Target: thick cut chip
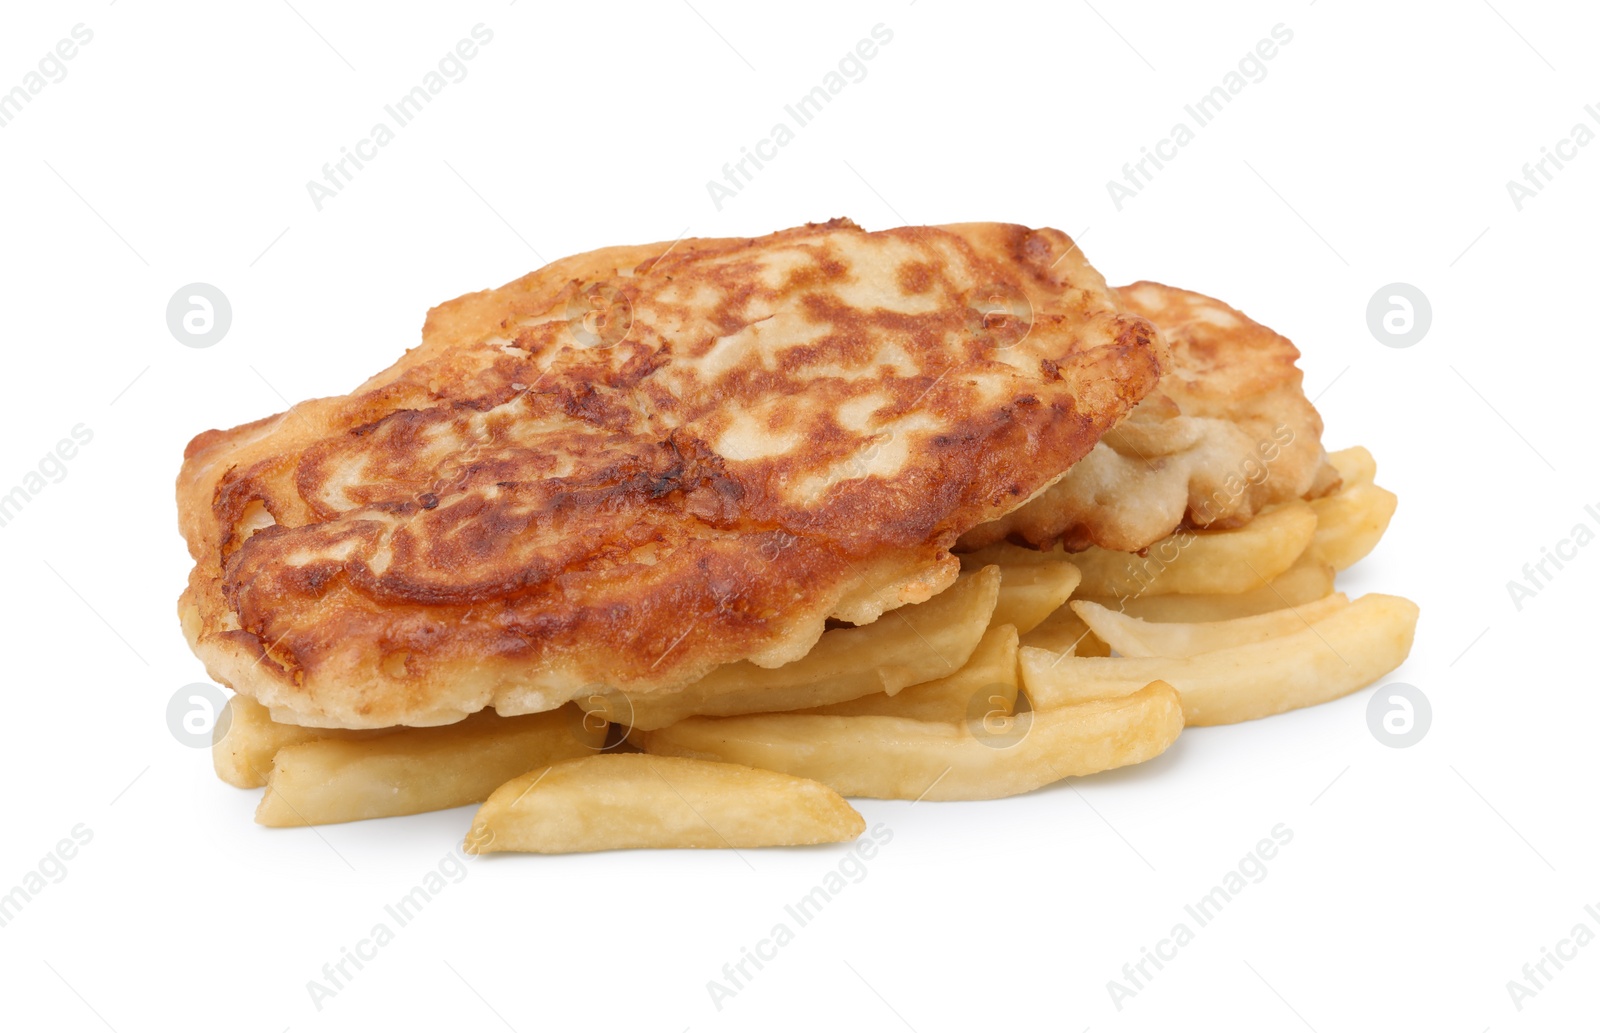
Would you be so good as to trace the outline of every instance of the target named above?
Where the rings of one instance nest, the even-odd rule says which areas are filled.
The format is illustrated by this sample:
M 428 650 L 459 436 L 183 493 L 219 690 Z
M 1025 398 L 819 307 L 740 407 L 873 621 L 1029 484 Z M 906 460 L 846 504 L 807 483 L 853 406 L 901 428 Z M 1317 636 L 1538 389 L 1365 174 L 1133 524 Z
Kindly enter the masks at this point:
M 1218 621 L 1256 615 L 1321 599 L 1334 592 L 1335 572 L 1333 567 L 1307 555 L 1303 555 L 1292 567 L 1269 581 L 1263 581 L 1249 591 L 1235 593 L 1143 596 L 1118 600 L 1102 598 L 1092 600 L 1132 616 L 1151 621 L 1180 622 Z M 1042 645 L 1046 643 L 1029 641 L 1023 644 Z M 1081 648 L 1077 655 L 1086 655 Z
M 1043 710 L 1132 693 L 1155 677 L 1169 681 L 1181 694 L 1186 722 L 1191 725 L 1217 725 L 1249 720 L 1336 699 L 1367 685 L 1400 665 L 1411 651 L 1418 611 L 1416 604 L 1398 597 L 1370 593 L 1338 609 L 1296 632 L 1261 641 L 1181 658 L 1076 657 L 1025 647 L 1019 652 L 1024 691 L 1034 707 Z
M 1348 488 L 1363 484 L 1372 484 L 1376 475 L 1376 462 L 1369 450 L 1361 446 L 1354 446 L 1328 454 L 1328 461 L 1338 474 L 1343 488 Z
M 1021 634 L 1031 631 L 1060 608 L 1073 593 L 1081 581 L 1081 571 L 1071 562 L 1062 560 L 1036 564 L 1000 567 L 1001 579 L 999 598 L 990 623 L 1013 625 Z
M 1183 729 L 1182 707 L 1172 686 L 1157 681 L 1123 697 L 1016 715 L 980 715 L 980 719 L 956 724 L 882 716 L 821 716 L 798 714 L 767 714 L 730 718 L 694 718 L 657 731 L 636 733 L 630 738 L 649 753 L 741 763 L 814 779 L 847 796 L 896 799 L 961 800 L 993 799 L 1026 792 L 1059 780 L 1139 763 L 1162 753 Z
M 1045 549 L 1060 541 L 1073 551 L 1091 545 L 1122 552 L 1139 551 L 1183 526 L 1220 528 L 1240 525 L 1270 505 L 1320 493 L 1337 481 L 1321 447 L 1322 420 L 1303 392 L 1298 350 L 1289 340 L 1216 299 L 1156 283 L 1140 282 L 1117 290 L 1125 310 L 1148 318 L 1162 333 L 1171 350 L 1171 364 L 1157 388 L 1062 479 L 1015 512 L 964 534 L 960 546 L 965 552 L 1003 540 Z
M 1082 596 L 1127 599 L 1170 594 L 1210 594 L 1243 592 L 1254 588 L 1288 570 L 1309 546 L 1317 529 L 1317 516 L 1306 502 L 1297 499 L 1268 510 L 1243 526 L 1224 530 L 1179 531 L 1150 546 L 1142 555 L 1092 547 L 1079 553 L 1065 554 L 1058 547 L 1051 551 L 1038 551 L 1006 544 L 991 545 L 962 557 L 963 565 L 996 564 L 1004 570 L 1014 566 L 1037 565 L 1068 560 L 1082 572 L 1077 591 Z
M 1264 641 L 1299 631 L 1349 603 L 1342 592 L 1305 605 L 1237 619 L 1189 623 L 1150 622 L 1121 613 L 1090 601 L 1076 601 L 1071 606 L 1098 637 L 1123 657 L 1188 657 L 1201 653 Z
M 589 754 L 603 747 L 607 726 L 588 718 L 571 704 L 550 712 L 506 718 L 484 711 L 451 726 L 401 730 L 366 740 L 327 738 L 279 748 L 275 756 L 266 791 L 255 814 L 258 824 L 281 827 L 326 824 L 439 810 L 483 801 L 498 785 L 535 766 Z
M 678 692 L 635 696 L 608 692 L 579 697 L 576 703 L 590 713 L 628 729 L 654 730 L 691 716 L 718 716 L 804 709 L 884 692 L 892 696 L 910 686 L 955 674 L 963 668 L 985 635 L 1001 584 L 998 568 L 990 567 L 960 578 L 955 585 L 927 602 L 897 610 L 866 626 L 828 630 L 806 657 L 772 670 L 746 662 L 725 666 Z
M 1308 554 L 1338 570 L 1346 569 L 1370 553 L 1384 534 L 1397 507 L 1398 499 L 1394 494 L 1373 484 L 1377 464 L 1367 448 L 1356 446 L 1329 454 L 1329 462 L 1336 469 L 1341 481 L 1338 490 L 1313 500 L 1312 507 L 1318 518 L 1318 525 Z
M 1046 649 L 1058 653 L 1071 653 L 1077 656 L 1109 656 L 1109 647 L 1096 637 L 1083 620 L 1069 607 L 1063 606 L 1030 632 L 1020 638 L 1019 645 Z M 1190 597 L 1156 597 L 1161 599 Z
M 257 788 L 267 785 L 274 757 L 280 748 L 325 738 L 360 740 L 387 734 L 387 730 L 352 730 L 305 727 L 273 721 L 266 708 L 247 697 L 235 695 L 229 699 L 226 716 L 217 722 L 214 736 L 213 759 L 215 770 L 221 780 L 240 788 Z
M 1370 553 L 1386 531 L 1398 504 L 1397 495 L 1375 485 L 1367 483 L 1347 486 L 1330 495 L 1314 500 L 1311 506 L 1317 518 L 1317 528 L 1308 552 L 1313 556 L 1339 570 L 1346 569 Z
M 973 713 L 975 699 L 988 712 L 1009 714 L 1014 711 L 1018 688 L 1017 662 L 1019 639 L 1015 626 L 1007 624 L 990 627 L 965 665 L 954 675 L 902 689 L 898 694 L 876 693 L 844 702 L 806 709 L 800 713 L 846 716 L 894 716 L 926 721 L 961 722 Z
M 735 764 L 638 754 L 605 754 L 567 761 L 531 771 L 499 787 L 479 809 L 464 845 L 470 854 L 512 851 L 552 854 L 640 848 L 748 848 L 845 842 L 857 838 L 865 828 L 864 818 L 831 788 L 811 780 Z
M 1126 311 L 1064 233 L 991 223 L 868 232 L 842 219 L 753 239 L 699 239 L 598 251 L 557 262 L 499 289 L 461 297 L 430 312 L 420 346 L 346 396 L 303 402 L 284 414 L 193 439 L 178 481 L 180 525 L 196 564 L 179 607 L 187 637 L 213 677 L 300 724 L 348 727 L 444 724 L 491 705 L 504 714 L 547 710 L 601 686 L 639 695 L 673 691 L 737 660 L 773 668 L 805 656 L 832 617 L 857 625 L 937 593 L 957 574 L 948 549 L 970 528 L 1003 515 L 1051 485 L 1157 384 L 1166 354 L 1148 320 Z
M 1244 592 L 1284 572 L 1305 552 L 1316 531 L 1316 517 L 1307 502 L 1293 500 L 1261 513 L 1244 526 L 1223 530 L 1180 531 L 1153 545 L 1141 556 L 1093 547 L 1071 557 L 1082 573 L 1080 591 L 1085 595 L 1123 598 L 1150 595 Z

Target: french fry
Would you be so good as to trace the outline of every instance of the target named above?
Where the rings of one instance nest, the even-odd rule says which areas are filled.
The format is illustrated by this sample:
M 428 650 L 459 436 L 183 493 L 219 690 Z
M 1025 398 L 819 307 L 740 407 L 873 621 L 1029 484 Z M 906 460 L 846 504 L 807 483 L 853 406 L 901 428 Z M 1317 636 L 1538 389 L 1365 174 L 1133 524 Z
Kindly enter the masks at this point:
M 326 824 L 444 809 L 482 801 L 501 784 L 533 767 L 590 753 L 602 747 L 607 727 L 570 705 L 549 712 L 508 718 L 484 711 L 452 725 L 401 729 L 373 739 L 354 741 L 326 738 L 281 747 L 276 753 L 266 791 L 255 814 L 257 823 L 274 827 Z
M 955 674 L 966 664 L 986 631 L 998 597 L 1001 574 L 998 568 L 987 568 L 959 578 L 954 585 L 925 602 L 890 611 L 870 625 L 826 631 L 806 657 L 776 668 L 762 668 L 746 661 L 726 665 L 679 692 L 631 697 L 621 693 L 602 693 L 578 701 L 582 707 L 626 728 L 653 730 L 695 715 L 719 716 L 800 709 L 840 702 L 876 693 L 896 694 L 906 687 Z
M 1167 680 L 1180 692 L 1187 724 L 1200 726 L 1245 721 L 1338 698 L 1364 686 L 1399 666 L 1410 652 L 1418 613 L 1415 603 L 1398 597 L 1370 593 L 1327 615 L 1304 629 L 1268 640 L 1181 658 L 1091 658 L 1064 656 L 1029 647 L 1019 650 L 1024 690 L 1035 708 L 1044 711 L 1089 700 L 1126 695 L 1155 678 Z
M 844 716 L 893 716 L 925 721 L 959 722 L 966 719 L 973 699 L 980 691 L 989 693 L 985 698 L 993 709 L 1006 714 L 1013 713 L 1018 689 L 1017 656 L 1019 647 L 1017 629 L 1010 625 L 998 625 L 988 630 L 966 664 L 955 675 L 902 689 L 897 695 L 877 693 L 844 702 L 803 710 L 796 713 Z
M 1316 531 L 1316 516 L 1305 502 L 1296 500 L 1257 514 L 1249 523 L 1229 530 L 1179 532 L 1148 547 L 1143 556 L 1093 547 L 1072 557 L 1083 573 L 1079 589 L 1082 595 L 1112 597 L 1244 592 L 1285 572 L 1306 549 Z
M 1267 509 L 1242 526 L 1225 530 L 1180 531 L 1149 546 L 1142 555 L 1093 547 L 1077 553 L 1065 553 L 1059 548 L 1042 552 L 1000 542 L 961 557 L 964 568 L 993 563 L 1005 569 L 1015 566 L 1037 566 L 1067 559 L 1081 570 L 1078 595 L 1090 597 L 1143 597 L 1173 594 L 1219 594 L 1243 592 L 1257 587 L 1289 569 L 1310 544 L 1317 527 L 1316 516 L 1307 503 L 1298 499 Z
M 1061 653 L 1071 651 L 1076 656 L 1108 656 L 1110 651 L 1106 644 L 1097 638 L 1080 617 L 1069 607 L 1063 606 L 1053 613 L 1034 629 L 1020 638 L 1020 645 L 1047 649 L 1053 652 Z M 1189 599 L 1198 597 L 1180 596 L 1158 597 L 1158 599 Z
M 1038 564 L 1002 566 L 999 595 L 990 625 L 1011 624 L 1020 633 L 1029 632 L 1062 606 L 1079 585 L 1081 574 L 1075 565 L 1065 559 Z
M 1376 464 L 1374 458 L 1368 450 L 1361 446 L 1356 446 L 1328 454 L 1328 459 L 1341 476 L 1343 490 L 1354 486 L 1373 483 L 1376 473 Z
M 513 851 L 551 854 L 639 848 L 746 848 L 844 842 L 857 838 L 865 828 L 864 818 L 833 790 L 815 781 L 739 765 L 643 754 L 599 754 L 537 768 L 497 788 L 479 809 L 464 845 L 469 853 Z
M 1150 621 L 1193 622 L 1228 620 L 1304 604 L 1328 596 L 1334 589 L 1334 568 L 1309 555 L 1303 555 L 1290 569 L 1249 591 L 1232 594 L 1209 594 L 1145 596 L 1120 600 L 1110 599 L 1092 600 L 1113 609 Z M 1025 645 L 1045 645 L 1025 641 Z M 1077 655 L 1088 655 L 1080 648 Z
M 215 771 L 222 781 L 240 788 L 258 788 L 266 786 L 274 755 L 283 747 L 325 738 L 360 740 L 387 734 L 388 729 L 354 730 L 305 727 L 277 722 L 271 719 L 268 709 L 249 697 L 234 695 L 229 699 L 226 718 L 217 722 L 212 751 Z
M 1397 495 L 1369 483 L 1343 487 L 1339 491 L 1310 503 L 1317 519 L 1317 526 L 1308 553 L 1338 570 L 1346 569 L 1370 553 L 1385 532 L 1397 507 Z
M 1301 630 L 1348 604 L 1348 598 L 1341 592 L 1296 608 L 1286 608 L 1264 614 L 1214 622 L 1176 623 L 1150 622 L 1123 614 L 1089 601 L 1075 601 L 1070 606 L 1097 635 L 1122 657 L 1189 657 L 1202 653 L 1264 641 Z
M 1183 726 L 1180 700 L 1171 686 L 1157 681 L 1124 696 L 1039 712 L 955 724 L 917 721 L 887 716 L 849 717 L 794 714 L 765 714 L 726 718 L 692 718 L 660 730 L 633 733 L 631 739 L 648 753 L 741 763 L 821 781 L 846 796 L 896 799 L 963 800 L 991 799 L 1020 794 L 1061 779 L 1142 762 L 1160 754 L 1176 739 Z

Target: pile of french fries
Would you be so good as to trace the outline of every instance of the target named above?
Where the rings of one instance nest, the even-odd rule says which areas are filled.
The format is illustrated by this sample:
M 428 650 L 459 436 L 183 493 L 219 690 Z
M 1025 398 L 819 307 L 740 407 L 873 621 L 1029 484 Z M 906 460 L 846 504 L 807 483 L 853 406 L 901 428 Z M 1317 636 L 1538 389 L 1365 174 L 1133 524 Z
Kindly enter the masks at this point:
M 777 669 L 729 664 L 681 692 L 638 698 L 604 692 L 544 714 L 504 717 L 488 711 L 445 727 L 350 731 L 281 725 L 253 700 L 234 696 L 213 748 L 216 771 L 230 785 L 265 789 L 255 820 L 266 826 L 314 825 L 482 804 L 466 836 L 467 850 L 557 853 L 639 847 L 745 847 L 840 842 L 858 837 L 865 822 L 843 797 L 945 800 L 989 799 L 1022 793 L 1059 780 L 1138 763 L 1161 754 L 1187 726 L 1224 724 L 1259 718 L 1345 696 L 1400 666 L 1410 651 L 1419 609 L 1403 598 L 1372 593 L 1352 601 L 1335 590 L 1335 574 L 1371 552 L 1392 518 L 1397 497 L 1374 484 L 1375 464 L 1365 448 L 1332 454 L 1343 484 L 1329 496 L 1274 507 L 1237 529 L 1178 533 L 1137 555 L 1094 549 L 1069 555 L 999 545 L 962 557 L 963 573 L 953 586 L 924 603 L 891 611 L 872 624 L 826 631 L 808 656 Z

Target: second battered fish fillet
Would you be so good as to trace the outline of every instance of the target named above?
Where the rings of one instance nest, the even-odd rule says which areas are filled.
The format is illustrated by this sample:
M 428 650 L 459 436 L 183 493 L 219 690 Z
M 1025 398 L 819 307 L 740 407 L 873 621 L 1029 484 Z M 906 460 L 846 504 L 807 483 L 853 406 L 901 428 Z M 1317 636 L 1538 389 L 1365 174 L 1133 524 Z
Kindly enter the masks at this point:
M 604 250 L 560 261 L 499 289 L 462 297 L 430 312 L 421 346 L 347 396 L 303 402 L 281 416 L 199 436 L 189 445 L 178 483 L 180 525 L 196 564 L 179 607 L 188 639 L 212 676 L 296 724 L 355 728 L 448 723 L 488 706 L 509 714 L 548 710 L 587 691 L 670 692 L 733 660 L 775 666 L 805 655 L 831 617 L 859 624 L 945 588 L 959 569 L 949 550 L 963 532 L 1008 512 L 1052 483 L 1157 384 L 1164 354 L 1149 322 L 1124 310 L 1064 233 L 994 223 L 868 232 L 839 219 L 755 239 L 703 240 Z
M 1139 282 L 1116 290 L 1124 310 L 1150 320 L 1163 333 L 1172 360 L 1158 387 L 1061 479 L 1013 513 L 965 533 L 957 549 L 967 552 L 1002 540 L 1047 550 L 1059 542 L 1071 552 L 1093 545 L 1120 551 L 1137 552 L 1183 526 L 1221 528 L 1243 524 L 1266 505 L 1332 490 L 1338 483 L 1321 442 L 1323 421 L 1303 391 L 1298 351 L 1289 340 L 1212 297 L 1152 282 Z

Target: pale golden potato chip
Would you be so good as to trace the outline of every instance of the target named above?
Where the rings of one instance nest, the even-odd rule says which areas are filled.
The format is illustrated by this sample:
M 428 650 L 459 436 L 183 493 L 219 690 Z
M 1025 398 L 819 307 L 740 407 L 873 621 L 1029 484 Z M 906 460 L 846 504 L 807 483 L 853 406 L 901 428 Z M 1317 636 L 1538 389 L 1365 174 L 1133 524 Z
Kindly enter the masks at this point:
M 1316 516 L 1305 502 L 1297 500 L 1264 511 L 1243 526 L 1225 530 L 1181 531 L 1147 548 L 1145 556 L 1117 553 L 1095 547 L 1072 556 L 1084 575 L 1078 591 L 1085 596 L 1136 597 L 1172 594 L 1213 594 L 1248 591 L 1288 570 L 1309 545 L 1316 530 Z
M 1267 640 L 1295 632 L 1348 604 L 1348 598 L 1341 592 L 1314 602 L 1258 615 L 1211 622 L 1183 623 L 1148 622 L 1088 601 L 1075 601 L 1070 606 L 1102 640 L 1122 657 L 1185 657 Z
M 929 721 L 959 722 L 966 719 L 976 697 L 980 694 L 990 708 L 1008 714 L 1014 710 L 1018 689 L 1017 659 L 1019 644 L 1017 631 L 1012 625 L 998 625 L 988 630 L 965 666 L 954 675 L 903 689 L 897 694 L 876 693 L 840 703 L 797 711 L 795 713 L 847 716 L 882 715 Z
M 1109 647 L 1095 636 L 1082 619 L 1068 606 L 1063 606 L 1053 613 L 1031 631 L 1021 637 L 1019 645 L 1047 649 L 1056 653 L 1069 652 L 1079 656 L 1109 656 Z M 1185 599 L 1198 597 L 1171 596 L 1158 599 Z
M 325 738 L 352 740 L 366 739 L 387 734 L 389 730 L 354 730 L 305 727 L 273 721 L 267 708 L 248 697 L 235 695 L 229 698 L 226 717 L 216 723 L 212 753 L 214 767 L 220 779 L 239 788 L 257 788 L 266 786 L 274 755 L 283 747 Z
M 499 787 L 479 809 L 464 845 L 470 853 L 514 851 L 552 854 L 638 848 L 745 848 L 845 842 L 857 838 L 865 828 L 864 818 L 833 790 L 815 781 L 735 764 L 640 754 L 597 754 L 533 770 Z
M 1122 599 L 1098 598 L 1092 600 L 1108 607 L 1148 621 L 1193 622 L 1226 620 L 1269 612 L 1324 598 L 1334 590 L 1335 569 L 1306 553 L 1289 569 L 1267 582 L 1258 582 L 1256 588 L 1240 593 L 1148 596 Z M 1024 645 L 1046 645 L 1026 641 Z M 1088 655 L 1080 648 L 1077 655 Z
M 363 741 L 324 739 L 282 747 L 277 751 L 266 790 L 256 813 L 257 823 L 278 827 L 325 824 L 432 811 L 480 802 L 505 781 L 536 766 L 592 753 L 603 746 L 607 726 L 569 704 L 555 711 L 506 718 L 485 710 L 453 725 L 404 729 Z
M 1342 481 L 1342 488 L 1346 489 L 1360 485 L 1373 483 L 1376 473 L 1376 465 L 1374 457 L 1365 447 L 1355 446 L 1340 451 L 1328 453 L 1327 458 L 1338 472 Z
M 990 625 L 1010 624 L 1021 634 L 1031 631 L 1063 605 L 1079 585 L 1081 574 L 1075 565 L 1065 559 L 1037 564 L 1002 566 L 999 596 Z
M 1314 500 L 1310 504 L 1318 521 L 1308 554 L 1338 570 L 1346 569 L 1370 553 L 1384 534 L 1397 507 L 1398 496 L 1371 483 L 1345 487 L 1326 497 Z
M 993 799 L 1026 792 L 1058 780 L 1142 762 L 1162 753 L 1183 728 L 1182 706 L 1171 685 L 1156 682 L 1117 698 L 1016 715 L 982 714 L 961 725 L 882 716 L 845 717 L 795 714 L 764 714 L 725 718 L 692 718 L 660 730 L 633 733 L 632 740 L 649 753 L 742 763 L 818 780 L 847 796 L 900 799 L 957 800 Z
M 762 668 L 748 662 L 727 665 L 679 692 L 634 697 L 612 692 L 597 693 L 577 700 L 582 707 L 626 728 L 650 730 L 696 715 L 724 716 L 747 713 L 796 710 L 848 700 L 875 693 L 896 694 L 906 687 L 955 674 L 966 664 L 988 627 L 999 594 L 1000 570 L 991 567 L 961 577 L 951 587 L 925 602 L 889 611 L 871 624 L 826 631 L 805 657 L 776 668 Z
M 1093 546 L 1079 553 L 1064 553 L 1058 548 L 1041 552 L 1004 543 L 985 547 L 961 558 L 967 566 L 994 563 L 1006 568 L 1069 561 L 1082 572 L 1077 594 L 1086 597 L 1143 597 L 1170 594 L 1231 593 L 1248 591 L 1288 570 L 1308 547 L 1317 528 L 1316 515 L 1302 499 L 1266 509 L 1245 525 L 1227 530 L 1180 531 L 1149 546 L 1142 554 L 1117 552 Z
M 1134 692 L 1153 678 L 1169 681 L 1181 695 L 1186 722 L 1191 725 L 1215 725 L 1249 720 L 1338 698 L 1364 686 L 1398 667 L 1410 652 L 1419 610 L 1414 603 L 1398 597 L 1370 593 L 1327 615 L 1302 630 L 1263 641 L 1183 658 L 1073 657 L 1025 647 L 1020 652 L 1023 687 L 1033 706 L 1041 711 Z

